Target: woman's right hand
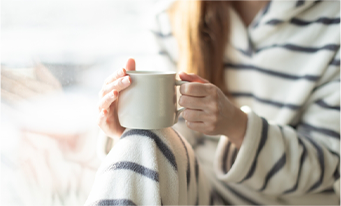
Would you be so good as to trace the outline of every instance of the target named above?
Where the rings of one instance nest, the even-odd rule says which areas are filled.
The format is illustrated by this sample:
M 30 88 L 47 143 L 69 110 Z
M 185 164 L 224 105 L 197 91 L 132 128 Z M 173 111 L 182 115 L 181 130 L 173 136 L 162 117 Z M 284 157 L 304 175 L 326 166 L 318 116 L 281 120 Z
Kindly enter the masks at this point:
M 98 124 L 99 126 L 107 136 L 114 138 L 115 137 L 120 137 L 125 129 L 125 128 L 121 126 L 118 119 L 117 110 L 117 99 L 120 91 L 128 87 L 131 83 L 131 79 L 127 74 L 126 76 L 126 71 L 135 71 L 135 59 L 128 59 L 125 70 L 124 68 L 117 71 L 106 79 L 102 88 L 99 94 L 100 98 L 98 108 L 99 106 L 99 111 Z

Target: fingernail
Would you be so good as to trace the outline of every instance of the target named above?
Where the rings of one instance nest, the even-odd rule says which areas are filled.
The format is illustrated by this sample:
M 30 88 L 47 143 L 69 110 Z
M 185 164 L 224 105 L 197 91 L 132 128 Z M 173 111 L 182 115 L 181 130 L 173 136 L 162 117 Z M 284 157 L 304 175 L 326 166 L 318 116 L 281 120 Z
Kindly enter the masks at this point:
M 124 75 L 124 71 L 123 68 L 119 70 L 119 75 L 122 76 Z
M 129 85 L 130 83 L 129 77 L 127 76 L 122 79 L 122 83 L 125 85 Z

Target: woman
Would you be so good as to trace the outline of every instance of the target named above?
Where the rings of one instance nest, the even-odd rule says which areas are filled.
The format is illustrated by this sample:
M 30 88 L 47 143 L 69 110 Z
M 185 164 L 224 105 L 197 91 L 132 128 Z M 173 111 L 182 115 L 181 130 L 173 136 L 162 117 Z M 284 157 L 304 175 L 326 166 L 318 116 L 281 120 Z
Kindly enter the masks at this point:
M 111 151 L 100 169 L 92 191 L 87 202 L 89 204 L 228 204 L 339 204 L 340 102 L 340 63 L 339 50 L 340 38 L 339 27 L 340 19 L 339 2 L 317 2 L 299 0 L 282 2 L 245 1 L 225 2 L 179 1 L 163 12 L 157 15 L 157 26 L 154 32 L 159 40 L 162 52 L 176 63 L 179 70 L 188 72 L 179 74 L 181 79 L 192 82 L 180 87 L 181 96 L 179 104 L 187 109 L 182 113 L 189 130 L 205 134 L 192 146 L 170 129 L 154 131 L 141 131 L 127 130 L 120 126 L 117 119 L 116 100 L 120 91 L 128 87 L 132 81 L 124 72 L 135 69 L 135 63 L 133 59 L 128 60 L 126 68 L 119 71 L 107 79 L 101 92 L 99 126 L 109 137 L 122 136 L 120 140 Z M 244 111 L 238 108 L 248 106 Z M 219 142 L 214 135 L 220 135 Z M 171 26 L 167 26 L 168 18 Z M 178 45 L 174 44 L 173 37 Z

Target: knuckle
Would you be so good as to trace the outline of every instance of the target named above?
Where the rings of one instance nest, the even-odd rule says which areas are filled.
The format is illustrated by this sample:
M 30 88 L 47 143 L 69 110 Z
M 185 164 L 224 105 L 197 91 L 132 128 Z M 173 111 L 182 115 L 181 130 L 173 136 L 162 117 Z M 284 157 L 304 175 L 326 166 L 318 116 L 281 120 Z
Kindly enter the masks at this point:
M 187 94 L 191 94 L 193 91 L 193 84 L 188 84 L 187 89 L 186 87 L 186 92 Z
M 186 95 L 191 94 L 192 94 L 195 89 L 195 85 L 190 83 L 182 85 L 182 88 L 181 93 L 183 94 L 188 94 Z
M 117 70 L 119 71 L 116 71 L 110 75 L 110 76 L 105 79 L 104 84 L 105 85 L 109 84 L 117 79 L 121 76 L 120 74 L 121 70 Z
M 105 99 L 105 104 L 109 106 L 110 106 L 111 103 L 115 101 L 115 95 L 113 94 L 109 94 L 111 95 L 106 97 L 108 98 Z
M 104 104 L 108 104 L 110 102 L 110 98 L 106 98 L 104 101 Z
M 181 94 L 185 94 L 186 89 L 187 85 L 185 84 L 184 84 L 180 86 L 180 92 Z
M 215 97 L 217 95 L 217 91 L 216 87 L 212 84 L 211 83 L 207 83 L 206 86 L 207 86 L 207 90 L 209 93 L 210 94 Z
M 215 116 L 219 111 L 218 108 L 218 104 L 214 101 L 212 103 L 211 101 L 209 108 L 210 106 L 211 114 L 212 112 Z
M 189 112 L 187 109 L 185 116 L 186 114 L 186 119 L 191 119 L 192 115 L 190 110 Z
M 118 80 L 115 80 L 112 85 L 113 88 L 116 89 L 120 86 L 120 82 L 122 81 Z
M 218 117 L 216 115 L 212 115 L 211 117 L 211 121 L 213 122 L 214 125 L 217 121 L 218 123 Z
M 209 83 L 204 83 L 206 89 L 209 93 L 212 89 L 212 85 Z
M 207 127 L 207 132 L 210 132 L 211 133 L 215 131 L 215 126 L 212 124 Z
M 185 109 L 182 113 L 182 117 L 185 119 L 187 119 L 187 110 Z
M 120 72 L 119 74 L 120 70 L 121 69 L 117 70 L 118 71 L 114 72 L 112 80 L 113 81 L 117 80 L 120 76 Z

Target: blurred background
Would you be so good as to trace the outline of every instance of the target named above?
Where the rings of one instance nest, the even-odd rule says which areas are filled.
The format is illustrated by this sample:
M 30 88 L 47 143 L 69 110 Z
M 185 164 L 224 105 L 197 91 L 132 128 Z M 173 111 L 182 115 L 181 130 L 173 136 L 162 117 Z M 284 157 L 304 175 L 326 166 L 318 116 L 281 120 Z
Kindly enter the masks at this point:
M 150 61 L 159 52 L 155 46 L 155 42 L 149 28 L 154 14 L 164 3 L 157 0 L 115 0 L 59 1 L 50 0 L 46 1 L 38 0 L 3 0 L 1 10 L 1 44 L 1 65 L 6 67 L 17 68 L 33 66 L 34 61 L 40 61 L 49 67 L 53 74 L 62 81 L 63 85 L 70 85 L 75 83 L 92 86 L 97 85 L 96 80 L 100 80 L 112 72 L 112 69 L 124 66 L 127 57 L 134 57 L 138 63 L 140 68 L 150 67 Z M 95 66 L 108 71 L 94 72 L 83 72 Z M 62 74 L 62 71 L 57 72 L 57 67 L 63 67 L 66 74 Z M 91 76 L 92 80 L 88 82 L 87 75 Z M 60 78 L 64 75 L 69 76 L 68 78 Z M 71 72 L 81 72 L 76 75 Z
M 166 65 L 167 58 L 162 55 L 150 29 L 155 13 L 172 1 L 158 0 L 87 0 L 83 1 L 69 0 L 2 0 L 1 6 L 1 173 L 2 205 L 83 205 L 85 201 L 100 161 L 96 153 L 97 137 L 99 130 L 96 124 L 98 92 L 107 76 L 119 69 L 125 67 L 126 60 L 130 57 L 135 58 L 138 70 L 167 70 Z

